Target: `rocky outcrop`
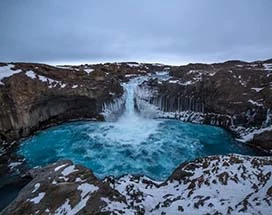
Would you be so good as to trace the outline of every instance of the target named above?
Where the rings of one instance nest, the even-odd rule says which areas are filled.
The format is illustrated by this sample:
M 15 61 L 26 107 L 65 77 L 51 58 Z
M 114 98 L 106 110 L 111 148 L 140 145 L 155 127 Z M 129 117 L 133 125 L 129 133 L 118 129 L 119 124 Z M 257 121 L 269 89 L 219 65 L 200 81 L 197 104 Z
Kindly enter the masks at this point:
M 103 113 L 119 115 L 125 103 L 118 100 L 124 93 L 119 81 L 126 81 L 135 76 L 142 75 L 158 70 L 169 70 L 169 66 L 157 64 L 142 64 L 134 62 L 127 62 L 125 63 L 120 63 L 71 66 L 67 65 L 55 67 L 43 64 L 25 63 L 0 63 L 0 145 L 3 141 L 7 142 L 28 136 L 33 132 L 56 123 L 59 123 L 75 119 L 94 119 L 103 120 Z M 109 108 L 109 110 L 104 109 Z
M 16 63 L 12 64 L 0 64 L 0 74 L 2 78 L 0 86 L 0 143 L 4 141 L 9 142 L 29 135 L 35 131 L 53 124 L 75 119 L 90 119 L 103 120 L 102 112 L 103 105 L 112 101 L 123 94 L 123 90 L 117 78 L 113 75 L 107 75 L 86 67 L 82 68 L 64 68 L 56 67 L 40 64 Z
M 252 140 L 242 138 L 255 130 L 271 126 L 272 112 L 272 65 L 267 61 L 261 62 L 261 61 L 250 63 L 238 61 L 230 61 L 220 64 L 190 64 L 186 66 L 176 67 L 171 68 L 168 80 L 152 79 L 143 83 L 137 91 L 136 96 L 137 107 L 140 112 L 144 112 L 148 109 L 154 110 L 154 115 L 158 117 L 163 117 L 176 118 L 185 121 L 202 123 L 220 126 L 234 131 L 241 136 L 242 141 L 248 141 Z M 271 144 L 268 150 L 272 150 Z M 262 148 L 261 144 L 257 147 Z
M 251 157 L 235 155 L 227 156 L 213 156 L 200 159 L 180 165 L 165 182 L 157 182 L 143 176 L 135 176 L 127 175 L 119 178 L 107 177 L 102 181 L 97 179 L 90 170 L 78 165 L 74 165 L 69 161 L 62 161 L 48 166 L 42 169 L 31 170 L 30 174 L 33 179 L 30 183 L 23 188 L 16 199 L 1 213 L 4 214 L 49 214 L 176 214 L 180 213 L 189 214 L 236 214 L 240 213 L 251 214 L 269 214 L 272 202 L 272 161 L 271 157 Z
M 94 176 L 91 170 L 78 165 L 73 165 L 71 161 L 62 161 L 51 165 L 42 169 L 34 169 L 28 173 L 34 179 L 22 189 L 19 195 L 1 214 L 19 214 L 17 215 L 27 214 L 100 214 L 102 208 L 106 207 L 107 203 L 102 199 L 106 199 L 109 201 L 117 202 L 120 204 L 125 204 L 125 198 L 107 184 L 100 181 Z
M 253 138 L 249 143 L 252 145 L 261 147 L 261 149 L 263 149 L 269 152 L 271 150 L 272 142 L 272 130 L 267 130 L 259 134 L 254 134 Z
M 122 62 L 118 63 L 113 63 L 97 64 L 89 65 L 71 66 L 67 65 L 61 66 L 61 68 L 81 70 L 91 67 L 94 71 L 95 72 L 99 74 L 109 75 L 113 75 L 117 77 L 121 80 L 123 81 L 127 81 L 131 78 L 136 76 L 147 75 L 148 73 L 152 73 L 156 71 L 169 71 L 171 67 L 167 65 L 155 63 L 154 64 L 148 63 L 126 62 Z

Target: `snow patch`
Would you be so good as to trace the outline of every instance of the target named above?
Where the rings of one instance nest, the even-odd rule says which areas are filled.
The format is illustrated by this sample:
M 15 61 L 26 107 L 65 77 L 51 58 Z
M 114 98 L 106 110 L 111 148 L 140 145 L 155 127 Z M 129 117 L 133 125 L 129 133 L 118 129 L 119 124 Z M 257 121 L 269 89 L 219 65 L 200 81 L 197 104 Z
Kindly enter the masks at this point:
M 61 165 L 55 168 L 54 171 L 56 172 L 62 168 L 68 165 L 66 164 L 62 164 L 64 165 Z
M 261 88 L 252 88 L 250 89 L 257 91 L 255 92 L 259 92 L 263 90 L 264 88 L 265 87 Z
M 236 139 L 237 141 L 244 142 L 248 142 L 253 140 L 254 136 L 255 135 L 260 134 L 266 131 L 272 131 L 272 126 L 269 127 L 257 129 L 255 129 L 249 133 L 246 134 L 241 136 L 240 138 Z
M 272 71 L 272 64 L 270 63 L 268 64 L 263 64 L 263 65 L 265 69 L 265 70 L 270 71 Z
M 169 80 L 169 83 L 178 83 L 180 81 L 178 80 Z
M 32 79 L 33 79 L 37 78 L 36 73 L 35 73 L 32 71 L 27 71 L 25 74 Z
M 106 212 L 108 211 L 112 213 L 110 214 L 118 214 L 122 215 L 120 214 L 131 215 L 135 215 L 136 213 L 136 211 L 132 210 L 127 208 L 127 205 L 125 203 L 116 201 L 112 201 L 107 198 L 102 197 L 101 200 L 105 202 L 107 205 L 106 207 L 102 208 L 102 212 Z M 122 211 L 122 213 L 119 212 Z
M 169 75 L 169 71 L 159 71 L 155 72 L 156 75 L 161 76 Z
M 248 102 L 254 105 L 260 107 L 264 105 L 262 104 L 257 102 L 250 99 L 249 101 L 248 99 Z
M 78 85 L 73 85 L 72 87 L 73 89 L 78 88 Z
M 93 72 L 95 70 L 90 68 L 88 69 L 84 69 L 85 72 L 89 74 Z
M 11 163 L 7 166 L 11 169 L 14 169 L 15 167 L 20 165 L 23 163 L 21 162 L 13 162 Z
M 45 192 L 40 192 L 42 193 L 39 193 L 37 197 L 34 198 L 29 200 L 29 201 L 34 203 L 35 204 L 39 204 L 42 199 L 44 198 L 45 194 Z
M 34 190 L 31 192 L 34 193 L 39 189 L 40 185 L 40 183 L 38 183 L 34 185 Z
M 9 64 L 6 66 L 0 67 L 0 85 L 4 85 L 4 82 L 3 84 L 2 79 L 7 78 L 17 73 L 19 73 L 23 71 L 21 70 L 13 70 L 11 69 L 15 66 L 13 64 Z
M 181 83 L 179 84 L 185 86 L 194 84 L 195 83 L 190 80 L 183 83 Z
M 55 212 L 55 214 L 62 215 L 62 214 L 66 214 L 73 215 L 78 214 L 79 211 L 85 207 L 87 202 L 89 199 L 91 194 L 99 189 L 99 188 L 95 186 L 90 184 L 85 183 L 78 186 L 78 190 L 81 191 L 81 198 L 74 208 L 73 209 L 69 203 L 70 201 L 68 198 Z
M 89 194 L 97 191 L 99 188 L 91 184 L 85 183 L 82 184 L 78 186 L 78 190 L 81 191 L 81 199 L 83 199 Z
M 26 76 L 32 79 L 36 79 L 36 78 L 42 82 L 43 82 L 47 83 L 49 88 L 52 88 L 58 86 L 56 85 L 60 85 L 62 89 L 63 88 L 67 85 L 59 81 L 55 80 L 52 79 L 45 76 L 36 74 L 34 71 L 30 70 L 25 73 Z
M 69 203 L 70 200 L 68 199 L 66 199 L 65 203 L 58 208 L 57 209 L 54 214 L 57 215 L 61 215 L 65 214 L 74 215 L 78 212 L 76 211 L 72 211 L 71 205 Z
M 138 75 L 136 74 L 126 74 L 125 77 L 127 78 L 136 77 Z
M 77 178 L 76 178 L 75 182 L 85 182 L 87 180 L 83 180 L 79 177 Z
M 140 64 L 136 63 L 128 63 L 127 65 L 130 67 L 140 67 Z
M 64 169 L 61 173 L 62 175 L 67 176 L 72 173 L 78 171 L 78 169 L 75 169 L 75 165 L 71 165 L 73 166 L 69 166 Z

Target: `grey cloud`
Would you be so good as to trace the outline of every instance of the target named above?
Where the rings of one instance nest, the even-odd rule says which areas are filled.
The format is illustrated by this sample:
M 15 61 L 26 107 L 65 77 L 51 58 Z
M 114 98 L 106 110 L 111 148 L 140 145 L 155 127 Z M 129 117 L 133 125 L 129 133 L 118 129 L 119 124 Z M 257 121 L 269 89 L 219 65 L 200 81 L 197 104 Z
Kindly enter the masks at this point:
M 270 27 L 272 18 L 272 1 L 268 0 L 241 0 L 237 1 L 209 0 L 204 1 L 200 0 L 140 0 L 136 1 L 130 0 L 118 0 L 112 1 L 102 0 L 92 1 L 82 0 L 78 1 L 66 0 L 55 1 L 51 0 L 43 0 L 39 1 L 31 0 L 18 1 L 14 0 L 1 0 L 0 5 L 0 61 L 68 62 L 73 61 L 123 61 L 127 60 L 172 62 L 181 63 L 189 61 L 214 61 L 232 59 L 252 60 L 272 57 L 272 31 Z

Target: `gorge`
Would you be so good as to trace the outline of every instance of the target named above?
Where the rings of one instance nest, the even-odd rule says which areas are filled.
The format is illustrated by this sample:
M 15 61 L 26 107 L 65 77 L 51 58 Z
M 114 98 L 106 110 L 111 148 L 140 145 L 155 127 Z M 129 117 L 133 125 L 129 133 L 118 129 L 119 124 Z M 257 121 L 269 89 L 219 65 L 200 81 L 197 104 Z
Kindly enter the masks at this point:
M 230 153 L 249 154 L 254 154 L 253 150 L 246 146 L 235 141 L 232 136 L 222 129 L 217 127 L 187 123 L 183 123 L 175 120 L 157 119 L 152 118 L 152 110 L 145 110 L 145 117 L 135 110 L 135 92 L 139 84 L 143 81 L 144 77 L 135 78 L 124 84 L 125 97 L 111 105 L 104 110 L 107 120 L 114 118 L 115 113 L 121 113 L 120 108 L 124 108 L 124 112 L 117 121 L 101 122 L 78 122 L 61 125 L 41 132 L 29 139 L 23 141 L 19 151 L 19 154 L 26 158 L 27 163 L 32 167 L 46 165 L 61 159 L 70 159 L 77 164 L 81 164 L 93 170 L 95 175 L 102 179 L 107 176 L 111 175 L 118 177 L 127 174 L 137 174 L 144 175 L 159 181 L 165 180 L 180 163 L 196 159 L 197 158 L 217 154 L 221 155 Z
M 56 67 L 40 64 L 1 64 L 2 72 L 10 74 L 1 77 L 0 94 L 1 105 L 0 117 L 1 167 L 2 189 L 10 183 L 9 175 L 16 175 L 27 179 L 26 184 L 17 197 L 2 213 L 7 214 L 20 214 L 24 211 L 41 214 L 88 214 L 90 210 L 95 214 L 158 214 L 183 212 L 200 209 L 204 213 L 226 213 L 247 212 L 255 214 L 268 212 L 271 204 L 271 151 L 272 147 L 271 140 L 271 95 L 272 78 L 271 60 L 248 63 L 237 61 L 231 61 L 218 64 L 191 64 L 179 67 L 157 64 L 121 63 Z M 242 193 L 223 192 L 232 188 L 246 190 Z M 52 195 L 55 196 L 56 202 L 51 202 Z M 215 195 L 219 202 L 213 200 Z M 43 167 L 30 169 L 37 166 Z M 258 157 L 252 155 L 263 155 Z

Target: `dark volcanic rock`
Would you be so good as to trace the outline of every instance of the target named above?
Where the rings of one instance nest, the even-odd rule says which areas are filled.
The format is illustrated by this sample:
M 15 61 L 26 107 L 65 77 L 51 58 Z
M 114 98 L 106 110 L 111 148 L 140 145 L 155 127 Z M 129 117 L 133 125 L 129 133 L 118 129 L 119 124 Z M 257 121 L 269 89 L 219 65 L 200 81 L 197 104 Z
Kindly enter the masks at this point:
M 249 143 L 251 144 L 255 146 L 256 146 L 256 145 L 260 147 L 269 153 L 272 147 L 272 130 L 270 131 L 264 131 L 264 132 L 259 134 L 255 134 L 253 137 L 253 140 Z
M 128 63 L 99 64 L 91 65 L 69 66 L 67 65 L 56 67 L 43 64 L 25 63 L 0 64 L 0 145 L 3 141 L 7 142 L 28 136 L 35 131 L 54 124 L 76 119 L 95 119 L 102 120 L 101 112 L 104 104 L 110 103 L 123 94 L 123 90 L 119 81 L 126 81 L 135 76 L 144 75 L 150 72 L 159 71 L 170 68 L 169 66 L 157 64 L 142 64 L 134 62 L 126 62 Z
M 169 178 L 164 182 L 158 182 L 142 176 L 134 176 L 126 175 L 117 179 L 112 177 L 105 178 L 103 181 L 97 179 L 90 170 L 78 165 L 74 165 L 69 161 L 62 161 L 39 170 L 40 169 L 33 170 L 29 173 L 34 179 L 26 186 L 25 186 L 18 196 L 1 214 L 10 214 L 128 214 L 177 214 L 182 211 L 185 214 L 237 214 L 241 213 L 250 214 L 269 214 L 271 210 L 272 198 L 271 199 L 272 179 L 272 162 L 271 157 L 251 157 L 235 155 L 229 155 L 227 156 L 212 156 L 195 160 L 179 166 Z
M 0 88 L 0 141 L 10 141 L 28 136 L 33 132 L 37 130 L 52 124 L 74 119 L 92 118 L 99 119 L 104 119 L 101 115 L 102 107 L 103 103 L 111 101 L 115 98 L 123 95 L 123 90 L 115 76 L 106 76 L 103 74 L 89 73 L 82 69 L 66 68 L 65 69 L 41 64 L 15 63 L 9 69 L 7 65 L 5 70 L 16 71 L 16 74 L 3 78 Z
M 244 136 L 255 129 L 260 129 L 271 126 L 272 112 L 272 64 L 265 62 L 256 62 L 250 63 L 238 61 L 228 61 L 224 63 L 212 64 L 189 64 L 186 66 L 175 67 L 171 68 L 170 75 L 172 75 L 169 80 L 164 80 L 154 79 L 143 83 L 139 88 L 136 100 L 139 111 L 144 111 L 148 108 L 153 110 L 158 109 L 154 115 L 158 117 L 167 117 L 180 119 L 186 121 L 202 123 L 220 126 L 234 131 L 238 134 Z M 261 144 L 257 147 L 262 148 Z M 272 146 L 270 148 L 272 153 Z
M 50 165 L 42 169 L 34 169 L 29 173 L 33 180 L 23 188 L 18 196 L 1 214 L 12 214 L 16 215 L 29 214 L 66 214 L 68 210 L 71 214 L 102 214 L 101 209 L 107 205 L 105 201 L 117 201 L 118 203 L 126 205 L 125 198 L 116 191 L 112 189 L 109 185 L 98 180 L 89 169 L 83 167 L 78 165 L 74 165 L 69 161 L 60 161 L 60 162 Z M 108 214 L 106 208 L 104 214 Z

